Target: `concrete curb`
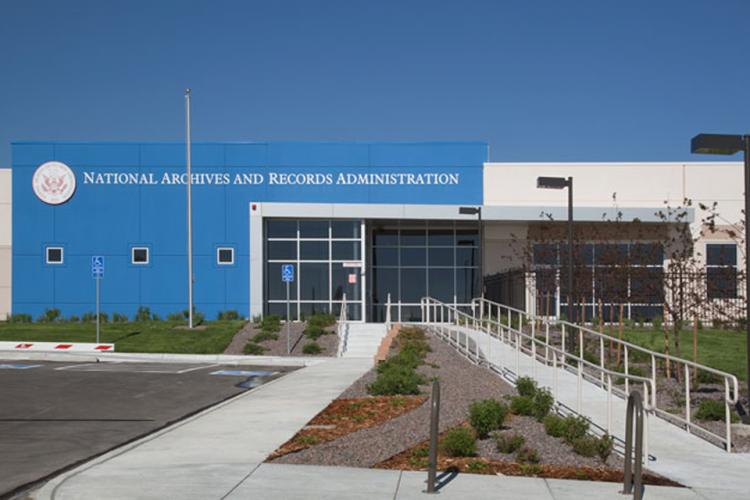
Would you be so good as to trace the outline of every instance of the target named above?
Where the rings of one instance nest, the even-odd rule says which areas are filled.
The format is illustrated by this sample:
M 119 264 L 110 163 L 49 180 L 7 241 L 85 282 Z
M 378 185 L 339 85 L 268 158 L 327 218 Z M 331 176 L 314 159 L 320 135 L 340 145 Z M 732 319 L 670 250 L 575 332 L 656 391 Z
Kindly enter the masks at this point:
M 236 355 L 210 355 L 188 354 L 150 353 L 111 353 L 93 354 L 50 352 L 24 352 L 0 350 L 0 359 L 9 360 L 36 360 L 70 362 L 118 362 L 147 363 L 207 363 L 237 366 L 246 365 L 289 366 L 312 366 L 326 361 L 331 358 L 264 356 Z

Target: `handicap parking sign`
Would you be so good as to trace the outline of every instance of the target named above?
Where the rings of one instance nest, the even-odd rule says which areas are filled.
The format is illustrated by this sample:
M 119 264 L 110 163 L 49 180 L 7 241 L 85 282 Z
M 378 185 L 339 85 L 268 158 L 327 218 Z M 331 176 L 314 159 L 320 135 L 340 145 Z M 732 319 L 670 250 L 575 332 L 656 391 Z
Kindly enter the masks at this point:
M 281 276 L 282 282 L 294 282 L 294 264 L 283 264 L 281 267 Z
M 91 263 L 91 270 L 93 278 L 99 278 L 103 277 L 104 273 L 104 256 L 92 256 Z

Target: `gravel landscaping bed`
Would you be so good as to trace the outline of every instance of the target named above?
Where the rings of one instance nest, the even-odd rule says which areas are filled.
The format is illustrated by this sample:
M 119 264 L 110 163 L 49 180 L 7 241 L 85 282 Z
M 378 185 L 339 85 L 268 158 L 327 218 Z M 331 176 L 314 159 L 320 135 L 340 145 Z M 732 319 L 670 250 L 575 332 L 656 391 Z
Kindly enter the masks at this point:
M 304 336 L 305 323 L 297 322 L 292 322 L 290 343 L 292 347 L 291 356 L 309 356 L 318 357 L 335 356 L 338 348 L 338 338 L 335 325 L 325 329 L 328 333 L 318 338 L 316 342 L 323 350 L 318 354 L 305 354 L 302 350 L 306 344 L 314 342 Z M 257 327 L 251 322 L 247 322 L 235 336 L 224 354 L 243 354 L 244 347 L 257 334 L 261 333 L 261 329 Z M 259 343 L 265 350 L 262 355 L 277 356 L 287 356 L 287 338 L 286 323 L 281 323 L 281 330 L 277 332 L 278 338 L 266 340 Z
M 335 440 L 280 457 L 273 461 L 282 463 L 332 465 L 360 467 L 372 467 L 428 439 L 429 402 L 411 411 L 376 427 L 360 430 Z M 417 369 L 429 381 L 437 375 L 441 383 L 441 401 L 440 428 L 441 432 L 465 422 L 468 416 L 468 407 L 472 401 L 490 398 L 500 400 L 516 394 L 515 389 L 497 376 L 463 358 L 453 348 L 431 335 L 427 335 L 432 351 L 427 354 L 426 363 Z M 547 435 L 542 424 L 532 418 L 514 415 L 507 419 L 504 432 L 516 433 L 525 437 L 527 446 L 537 449 L 542 464 L 556 464 L 570 466 L 603 467 L 602 461 L 597 457 L 585 457 L 575 454 L 569 445 L 561 440 Z M 367 395 L 366 387 L 376 378 L 376 370 L 371 370 L 346 390 L 340 397 L 345 398 L 363 397 Z M 512 461 L 514 456 L 497 453 L 493 439 L 478 440 L 478 456 L 487 458 Z M 610 467 L 621 467 L 621 460 L 612 454 L 606 465 Z M 422 385 L 422 393 L 428 394 L 430 386 Z

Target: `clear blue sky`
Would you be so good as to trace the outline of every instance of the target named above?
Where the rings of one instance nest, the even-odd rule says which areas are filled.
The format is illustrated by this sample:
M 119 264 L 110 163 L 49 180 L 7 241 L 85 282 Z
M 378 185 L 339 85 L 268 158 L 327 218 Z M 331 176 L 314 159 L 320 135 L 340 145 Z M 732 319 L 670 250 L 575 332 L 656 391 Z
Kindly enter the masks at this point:
M 41 1 L 2 0 L 0 7 L 0 165 L 9 166 L 11 140 L 183 140 L 183 88 L 193 88 L 194 140 L 484 140 L 489 142 L 493 161 L 678 160 L 709 159 L 689 154 L 689 139 L 697 132 L 750 133 L 750 4 L 747 0 L 425 1 L 180 1 Z

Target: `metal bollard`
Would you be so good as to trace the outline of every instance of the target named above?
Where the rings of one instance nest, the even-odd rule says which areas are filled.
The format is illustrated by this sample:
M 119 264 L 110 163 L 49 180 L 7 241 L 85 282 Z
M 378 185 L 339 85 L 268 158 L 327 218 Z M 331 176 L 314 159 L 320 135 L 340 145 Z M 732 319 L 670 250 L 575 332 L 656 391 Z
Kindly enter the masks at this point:
M 641 500 L 643 492 L 642 472 L 643 450 L 643 428 L 644 412 L 641 394 L 637 391 L 632 391 L 628 398 L 626 414 L 626 439 L 625 450 L 624 481 L 622 494 L 633 494 L 633 500 Z M 635 457 L 633 457 L 633 421 L 635 418 Z
M 429 457 L 427 485 L 427 489 L 422 492 L 431 494 L 438 493 L 436 489 L 436 475 L 437 463 L 438 441 L 438 436 L 440 401 L 440 389 L 439 380 L 434 380 L 432 387 L 431 403 L 430 426 L 430 434 Z

